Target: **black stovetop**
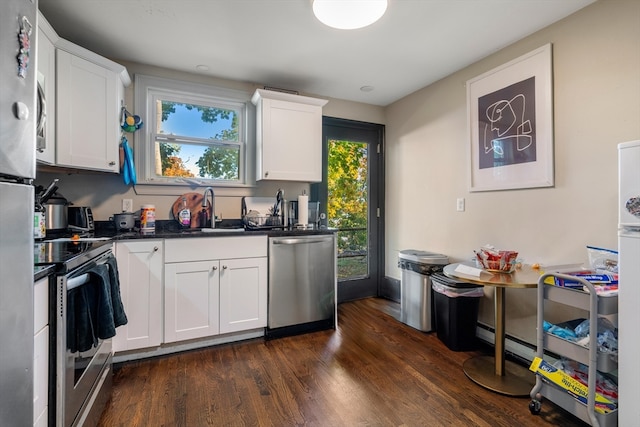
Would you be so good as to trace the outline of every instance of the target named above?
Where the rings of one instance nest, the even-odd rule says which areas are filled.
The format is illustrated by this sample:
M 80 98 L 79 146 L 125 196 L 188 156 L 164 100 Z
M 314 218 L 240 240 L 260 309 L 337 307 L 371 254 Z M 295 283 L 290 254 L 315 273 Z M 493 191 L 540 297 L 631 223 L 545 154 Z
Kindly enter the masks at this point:
M 66 272 L 70 271 L 80 266 L 90 260 L 110 250 L 113 244 L 111 240 L 105 240 L 91 241 L 82 239 L 77 241 L 63 240 L 47 240 L 34 243 L 34 265 L 36 266 L 56 264 L 56 271 Z

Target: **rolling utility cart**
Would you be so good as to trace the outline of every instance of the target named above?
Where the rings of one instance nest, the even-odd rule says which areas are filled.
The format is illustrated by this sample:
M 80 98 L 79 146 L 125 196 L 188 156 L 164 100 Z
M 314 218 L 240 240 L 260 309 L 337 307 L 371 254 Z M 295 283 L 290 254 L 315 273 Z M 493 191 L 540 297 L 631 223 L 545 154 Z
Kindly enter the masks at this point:
M 536 355 L 542 369 L 548 367 L 547 372 L 552 372 L 553 368 L 545 359 L 545 350 L 588 366 L 588 391 L 586 395 L 586 404 L 577 399 L 566 390 L 536 375 L 536 383 L 530 394 L 531 400 L 529 407 L 532 414 L 539 414 L 541 407 L 541 398 L 545 397 L 590 425 L 598 427 L 617 427 L 617 408 L 605 414 L 595 411 L 597 371 L 608 373 L 617 370 L 617 357 L 609 353 L 599 352 L 597 340 L 598 316 L 617 314 L 618 302 L 618 295 L 597 295 L 593 284 L 579 277 L 560 273 L 548 273 L 541 276 L 538 283 L 537 328 L 537 348 Z M 547 300 L 588 311 L 590 336 L 589 349 L 571 341 L 566 340 L 544 331 L 544 305 Z M 544 282 L 548 278 L 579 282 L 585 290 L 551 285 Z

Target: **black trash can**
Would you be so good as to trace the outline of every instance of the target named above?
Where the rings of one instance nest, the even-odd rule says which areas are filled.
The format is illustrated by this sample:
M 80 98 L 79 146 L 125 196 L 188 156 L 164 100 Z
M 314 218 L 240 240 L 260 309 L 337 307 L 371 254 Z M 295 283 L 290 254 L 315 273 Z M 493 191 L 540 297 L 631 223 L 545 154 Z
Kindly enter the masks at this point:
M 437 336 L 448 348 L 454 351 L 468 351 L 476 349 L 477 345 L 476 330 L 480 297 L 484 295 L 483 286 L 455 281 L 439 273 L 435 273 L 431 275 L 434 300 L 435 319 Z

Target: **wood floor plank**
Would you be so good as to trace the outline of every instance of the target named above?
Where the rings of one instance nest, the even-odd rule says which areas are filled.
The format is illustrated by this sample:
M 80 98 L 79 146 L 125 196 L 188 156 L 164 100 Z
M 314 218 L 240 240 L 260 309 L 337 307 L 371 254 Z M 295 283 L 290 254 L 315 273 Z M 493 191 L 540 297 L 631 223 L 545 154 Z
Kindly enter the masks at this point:
M 99 426 L 272 426 L 276 427 L 293 426 L 505 426 L 586 426 L 581 421 L 549 402 L 543 402 L 541 415 L 530 415 L 528 408 L 529 399 L 508 397 L 488 391 L 469 380 L 462 371 L 462 362 L 481 351 L 452 352 L 432 333 L 423 333 L 398 322 L 398 305 L 382 299 L 371 298 L 339 305 L 339 325 L 338 329 L 266 341 L 258 339 L 129 363 L 116 367 L 113 394 L 102 415 Z

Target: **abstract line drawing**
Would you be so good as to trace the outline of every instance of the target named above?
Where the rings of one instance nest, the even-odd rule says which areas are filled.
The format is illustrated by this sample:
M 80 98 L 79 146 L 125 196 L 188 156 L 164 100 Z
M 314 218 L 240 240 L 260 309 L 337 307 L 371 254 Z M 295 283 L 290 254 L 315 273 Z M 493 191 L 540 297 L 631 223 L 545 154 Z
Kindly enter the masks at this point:
M 552 47 L 549 43 L 471 79 L 467 80 L 467 109 L 469 140 L 469 190 L 473 192 L 552 187 L 554 182 L 553 111 Z
M 525 95 L 519 94 L 509 100 L 501 100 L 489 106 L 485 113 L 488 121 L 485 125 L 483 140 L 484 150 L 485 154 L 494 151 L 500 156 L 504 155 L 503 147 L 505 143 L 514 142 L 517 151 L 522 151 L 530 147 L 533 143 L 531 134 L 532 130 L 531 121 L 525 118 Z M 499 137 L 491 138 L 494 133 Z
M 532 77 L 508 86 L 478 98 L 478 146 L 479 165 L 481 169 L 499 167 L 536 161 L 536 147 L 535 92 L 535 78 Z

